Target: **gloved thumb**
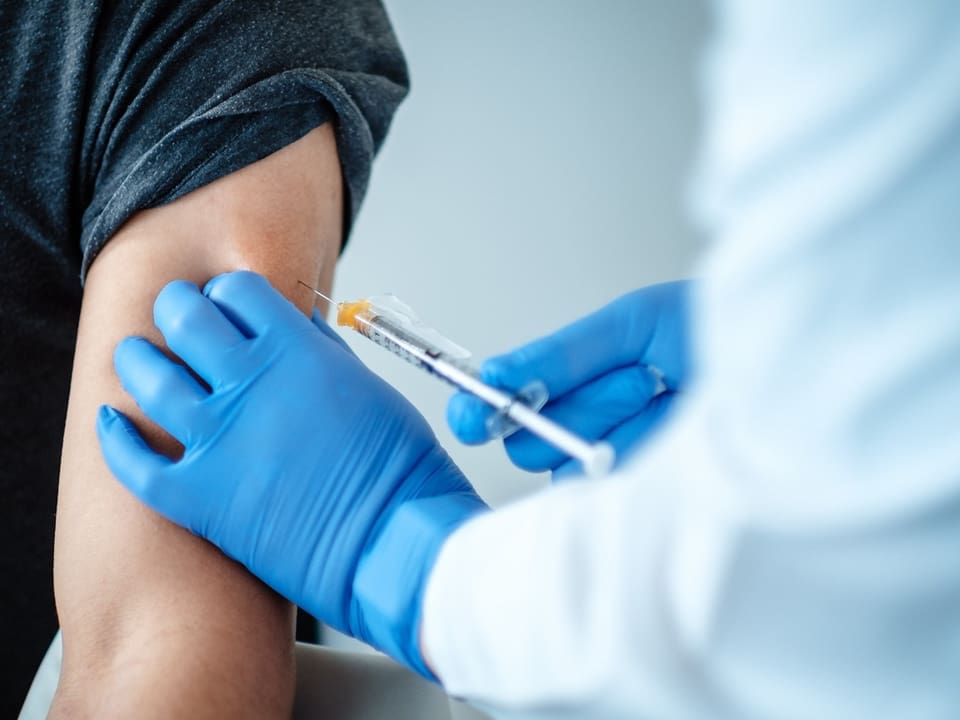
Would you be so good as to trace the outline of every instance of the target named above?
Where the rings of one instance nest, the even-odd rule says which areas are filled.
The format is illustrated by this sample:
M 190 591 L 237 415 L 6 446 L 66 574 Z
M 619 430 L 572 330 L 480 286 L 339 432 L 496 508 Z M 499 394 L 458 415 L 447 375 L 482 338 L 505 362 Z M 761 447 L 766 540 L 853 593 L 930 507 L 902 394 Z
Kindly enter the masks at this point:
M 164 456 L 157 453 L 148 446 L 128 418 L 110 406 L 103 405 L 99 411 L 97 421 L 97 432 L 104 458 L 110 470 L 122 484 L 144 503 L 174 521 L 183 524 L 178 510 L 185 504 L 184 498 L 176 496 L 176 489 L 167 474 L 174 462 Z

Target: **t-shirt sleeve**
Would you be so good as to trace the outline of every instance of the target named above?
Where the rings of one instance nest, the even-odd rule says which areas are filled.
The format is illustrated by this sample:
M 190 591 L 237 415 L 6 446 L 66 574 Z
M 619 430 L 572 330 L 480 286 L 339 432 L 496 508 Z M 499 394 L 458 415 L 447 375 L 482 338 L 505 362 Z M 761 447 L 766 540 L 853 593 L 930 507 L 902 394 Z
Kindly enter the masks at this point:
M 394 113 L 409 87 L 405 62 L 382 5 L 372 0 L 321 0 L 295 3 L 194 0 L 185 2 L 137 2 L 103 3 L 89 75 L 79 183 L 85 194 L 81 234 L 82 278 L 107 240 L 138 210 L 161 205 L 271 154 L 327 121 L 334 122 L 346 194 L 345 237 L 365 195 L 374 155 L 382 144 Z

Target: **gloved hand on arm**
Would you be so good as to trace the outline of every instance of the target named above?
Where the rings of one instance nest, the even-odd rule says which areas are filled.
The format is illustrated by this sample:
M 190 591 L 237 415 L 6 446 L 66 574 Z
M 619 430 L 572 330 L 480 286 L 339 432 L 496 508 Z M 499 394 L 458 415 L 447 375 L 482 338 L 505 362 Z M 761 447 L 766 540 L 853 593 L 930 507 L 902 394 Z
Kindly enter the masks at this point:
M 240 271 L 215 278 L 202 290 L 187 282 L 172 282 L 157 296 L 154 318 L 168 345 L 209 388 L 145 339 L 127 337 L 116 349 L 115 366 L 122 383 L 146 414 L 185 446 L 183 458 L 174 461 L 151 450 L 128 419 L 112 408 L 102 407 L 96 426 L 107 465 L 126 487 L 154 510 L 217 545 L 286 597 L 339 630 L 372 644 L 430 678 L 417 644 L 424 586 L 443 541 L 461 524 L 486 509 L 484 504 L 441 447 L 424 419 L 399 393 L 367 369 L 316 312 L 312 322 L 257 274 Z
M 546 385 L 550 400 L 540 412 L 589 441 L 607 440 L 617 452 L 618 460 L 642 442 L 664 420 L 678 392 L 685 388 L 690 375 L 688 337 L 690 281 L 679 281 L 642 288 L 621 297 L 597 311 L 552 334 L 484 362 L 480 369 L 484 380 L 501 388 L 516 391 L 539 379 Z M 518 467 L 533 471 L 552 470 L 555 479 L 581 472 L 577 462 L 525 430 L 519 430 L 503 441 L 509 457 Z M 463 442 L 475 444 L 490 440 L 485 424 L 491 413 L 490 407 L 471 395 L 457 392 L 448 404 L 448 422 L 455 435 Z

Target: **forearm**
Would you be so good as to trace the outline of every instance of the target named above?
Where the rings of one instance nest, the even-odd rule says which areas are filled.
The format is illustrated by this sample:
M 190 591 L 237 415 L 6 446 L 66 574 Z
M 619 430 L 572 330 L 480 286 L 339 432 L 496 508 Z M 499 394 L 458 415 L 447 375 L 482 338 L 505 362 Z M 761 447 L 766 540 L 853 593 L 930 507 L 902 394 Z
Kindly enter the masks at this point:
M 292 628 L 287 609 L 275 606 L 257 611 L 256 603 L 245 599 L 245 607 L 260 618 L 252 632 L 211 626 L 212 613 L 194 612 L 192 628 L 181 620 L 144 611 L 132 631 L 108 652 L 65 652 L 65 660 L 51 718 L 105 717 L 180 718 L 289 718 L 294 688 L 294 663 L 287 640 Z M 83 667 L 80 656 L 93 662 Z M 250 630 L 255 624 L 247 622 L 242 626 Z M 115 624 L 112 629 L 119 631 L 123 624 Z
M 166 206 L 141 213 L 117 234 L 91 268 L 84 297 L 63 452 L 57 531 L 55 583 L 64 639 L 64 666 L 55 711 L 63 716 L 216 717 L 288 717 L 294 685 L 292 611 L 289 604 L 216 549 L 143 507 L 114 480 L 102 460 L 94 430 L 97 408 L 106 402 L 127 412 L 157 449 L 175 455 L 177 444 L 150 423 L 122 391 L 112 369 L 113 349 L 122 337 L 133 334 L 162 341 L 152 322 L 152 301 L 166 282 L 177 277 L 201 284 L 217 273 L 245 267 L 260 270 L 307 311 L 312 300 L 304 293 L 296 297 L 298 277 L 328 288 L 341 232 L 340 173 L 331 131 L 327 125 L 270 157 Z
M 293 666 L 291 652 L 292 607 L 212 547 L 147 512 L 132 499 L 95 480 L 103 475 L 88 475 L 85 490 L 74 475 L 67 484 L 98 497 L 97 507 L 85 518 L 72 518 L 76 525 L 66 526 L 62 518 L 58 526 L 57 575 L 58 603 L 64 639 L 64 661 L 55 709 L 65 717 L 203 717 L 206 710 L 209 717 L 284 717 L 292 696 Z M 74 454 L 65 452 L 65 467 L 82 465 Z M 121 520 L 105 522 L 97 517 L 103 512 Z M 61 505 L 71 502 L 61 493 Z

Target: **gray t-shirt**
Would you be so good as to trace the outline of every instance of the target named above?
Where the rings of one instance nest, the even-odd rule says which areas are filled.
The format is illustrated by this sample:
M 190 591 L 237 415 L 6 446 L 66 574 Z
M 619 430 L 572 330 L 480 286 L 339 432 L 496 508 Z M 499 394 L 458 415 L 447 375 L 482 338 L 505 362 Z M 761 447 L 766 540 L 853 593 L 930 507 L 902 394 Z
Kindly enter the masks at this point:
M 52 592 L 52 543 L 59 460 L 83 277 L 97 253 L 124 222 L 139 209 L 163 204 L 280 149 L 326 121 L 334 121 L 347 194 L 347 219 L 352 221 L 364 195 L 373 157 L 407 88 L 406 66 L 382 6 L 374 0 L 276 1 L 203 0 L 157 1 L 34 0 L 0 3 L 0 106 L 4 111 L 0 142 L 0 582 L 0 717 L 13 717 L 56 626 Z

